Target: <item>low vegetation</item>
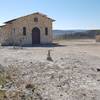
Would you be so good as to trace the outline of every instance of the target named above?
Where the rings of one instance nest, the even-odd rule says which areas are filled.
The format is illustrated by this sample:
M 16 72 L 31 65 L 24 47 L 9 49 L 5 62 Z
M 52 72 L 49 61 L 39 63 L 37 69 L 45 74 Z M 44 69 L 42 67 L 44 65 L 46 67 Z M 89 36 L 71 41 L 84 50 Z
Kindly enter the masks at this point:
M 75 39 L 95 39 L 96 34 L 100 34 L 100 31 L 98 30 L 89 30 L 81 32 L 67 33 L 67 31 L 65 31 L 65 33 L 60 34 L 62 33 L 54 35 L 54 39 L 60 40 L 64 40 L 68 39 L 66 40 Z

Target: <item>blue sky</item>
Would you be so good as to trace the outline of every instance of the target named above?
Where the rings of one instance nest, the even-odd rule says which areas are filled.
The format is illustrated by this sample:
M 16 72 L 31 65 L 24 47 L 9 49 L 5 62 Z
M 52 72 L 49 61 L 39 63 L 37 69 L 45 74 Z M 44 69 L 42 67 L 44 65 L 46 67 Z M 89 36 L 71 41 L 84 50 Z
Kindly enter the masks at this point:
M 0 0 L 0 24 L 11 19 L 19 17 L 25 15 L 30 14 L 34 12 L 41 12 L 48 15 L 50 17 L 56 20 L 53 25 L 54 29 L 67 29 L 65 30 L 72 29 L 99 29 L 100 27 L 100 0 Z

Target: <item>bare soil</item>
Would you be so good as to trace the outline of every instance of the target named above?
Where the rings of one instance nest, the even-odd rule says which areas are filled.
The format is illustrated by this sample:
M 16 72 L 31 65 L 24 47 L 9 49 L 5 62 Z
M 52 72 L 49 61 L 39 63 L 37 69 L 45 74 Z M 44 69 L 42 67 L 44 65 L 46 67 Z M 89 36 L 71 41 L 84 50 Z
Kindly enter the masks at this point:
M 23 49 L 18 48 L 14 49 L 13 47 L 1 47 L 0 50 L 0 63 L 4 68 L 6 74 L 9 75 L 10 79 L 5 79 L 8 80 L 9 85 L 5 85 L 6 89 L 6 94 L 7 98 L 10 98 L 7 100 L 23 100 L 23 94 L 22 96 L 23 93 L 25 98 L 24 100 L 100 100 L 100 43 L 96 43 L 95 40 L 90 39 L 92 40 L 87 39 L 83 40 L 81 39 L 79 40 L 74 40 L 64 41 L 66 40 L 60 41 L 54 41 L 59 44 L 57 46 L 57 44 L 53 46 L 47 46 L 27 47 L 23 47 Z M 54 61 L 47 61 L 47 56 L 48 50 L 51 50 L 51 56 L 53 60 Z M 26 86 L 30 86 L 29 88 L 25 88 Z M 13 82 L 12 83 L 12 84 L 9 83 Z M 10 86 L 10 87 L 7 86 L 11 85 Z

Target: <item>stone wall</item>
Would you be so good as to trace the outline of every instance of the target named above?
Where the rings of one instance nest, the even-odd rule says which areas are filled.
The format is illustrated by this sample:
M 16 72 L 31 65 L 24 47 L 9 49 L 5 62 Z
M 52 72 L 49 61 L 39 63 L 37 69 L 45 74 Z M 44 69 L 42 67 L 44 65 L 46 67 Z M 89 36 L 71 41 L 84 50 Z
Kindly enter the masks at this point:
M 100 35 L 96 35 L 96 42 L 100 42 Z
M 11 39 L 11 29 L 12 25 L 11 24 L 7 24 L 7 25 L 2 26 L 0 30 L 0 43 L 6 45 L 10 43 L 11 41 L 10 37 Z
M 32 30 L 34 27 L 38 27 L 40 30 L 40 43 L 51 43 L 53 38 L 51 37 L 53 37 L 52 34 L 52 20 L 45 16 L 43 16 L 40 14 L 31 14 L 33 15 L 29 15 L 27 16 L 21 17 L 11 22 L 6 24 L 6 26 L 5 26 L 0 30 L 2 30 L 1 33 L 2 33 L 4 38 L 5 38 L 7 39 L 3 39 L 2 42 L 2 43 L 6 42 L 6 44 L 8 44 L 12 42 L 12 43 L 19 44 L 21 39 L 22 41 L 23 46 L 25 44 L 32 44 Z M 23 27 L 26 27 L 26 36 L 23 35 Z M 45 27 L 48 27 L 48 34 L 46 37 L 45 32 Z M 34 22 L 34 18 L 36 17 L 38 18 L 38 22 Z M 8 41 L 5 41 L 6 40 Z

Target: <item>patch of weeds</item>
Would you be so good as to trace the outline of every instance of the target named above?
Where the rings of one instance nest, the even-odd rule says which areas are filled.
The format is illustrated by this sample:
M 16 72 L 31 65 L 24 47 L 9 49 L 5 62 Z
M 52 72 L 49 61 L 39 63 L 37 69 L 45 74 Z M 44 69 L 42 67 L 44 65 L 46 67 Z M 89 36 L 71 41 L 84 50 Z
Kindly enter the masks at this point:
M 27 84 L 25 88 L 31 90 L 32 90 L 33 94 L 36 88 L 35 85 L 31 84 Z
M 6 82 L 6 75 L 5 77 L 4 73 L 0 73 L 0 85 L 4 85 Z
M 6 98 L 5 92 L 7 91 L 3 90 L 0 90 L 0 100 L 4 100 L 4 98 Z
M 39 100 L 43 100 L 43 98 L 42 98 L 41 94 L 37 93 L 36 94 Z

